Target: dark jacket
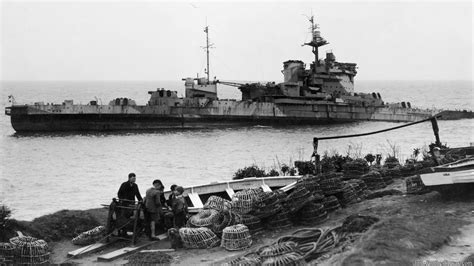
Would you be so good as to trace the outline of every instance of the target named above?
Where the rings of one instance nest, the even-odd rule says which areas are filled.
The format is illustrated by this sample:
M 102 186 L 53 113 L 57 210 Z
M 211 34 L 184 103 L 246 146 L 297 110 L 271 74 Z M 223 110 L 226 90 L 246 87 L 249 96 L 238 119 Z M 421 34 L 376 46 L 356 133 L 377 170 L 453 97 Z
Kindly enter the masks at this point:
M 157 189 L 154 187 L 152 187 L 146 191 L 145 206 L 147 211 L 151 213 L 160 213 L 162 205 L 161 204 L 161 197 L 162 193 Z
M 180 214 L 186 214 L 188 211 L 188 207 L 184 197 L 180 196 L 182 197 L 175 197 L 172 201 L 172 208 L 173 212 L 175 215 Z
M 143 201 L 143 199 L 141 195 L 140 194 L 137 184 L 126 181 L 120 186 L 118 193 L 118 198 L 120 199 L 124 199 L 132 201 L 135 201 L 135 196 L 139 201 Z

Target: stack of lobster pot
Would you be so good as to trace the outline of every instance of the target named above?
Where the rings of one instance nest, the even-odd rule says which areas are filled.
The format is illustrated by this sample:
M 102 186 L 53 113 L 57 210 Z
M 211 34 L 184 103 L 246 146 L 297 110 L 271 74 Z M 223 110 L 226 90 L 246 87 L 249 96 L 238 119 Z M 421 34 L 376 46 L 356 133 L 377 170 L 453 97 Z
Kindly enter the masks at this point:
M 261 197 L 261 201 L 255 204 L 253 210 L 251 214 L 261 219 L 262 219 L 273 216 L 274 215 L 282 210 L 282 206 L 281 204 L 280 197 L 284 195 L 286 198 L 286 194 L 281 194 L 275 191 L 271 191 L 273 192 L 267 192 Z
M 213 225 L 218 224 L 221 218 L 222 214 L 218 211 L 214 209 L 205 209 L 198 211 L 200 212 L 192 216 L 188 219 L 187 226 L 190 227 L 206 227 L 211 228 Z
M 340 208 L 341 208 L 339 201 L 336 196 L 331 196 L 324 198 L 323 203 L 324 208 L 327 213 L 331 212 Z
M 262 196 L 264 191 L 260 188 L 256 189 L 245 189 L 241 191 L 235 193 L 232 197 L 231 207 L 233 211 L 237 212 L 241 214 L 246 214 L 252 211 L 256 205 L 258 205 L 261 201 Z
M 381 189 L 387 186 L 383 179 L 380 173 L 376 171 L 372 171 L 362 176 L 361 178 L 364 182 L 367 185 L 368 189 L 374 190 Z
M 358 186 L 352 183 L 347 182 L 343 182 L 343 189 L 342 196 L 340 202 L 340 203 L 342 206 L 346 206 L 356 201 L 358 197 L 358 192 L 356 189 Z
M 18 236 L 10 239 L 10 243 L 14 245 L 14 256 L 16 265 L 28 265 L 49 264 L 49 260 L 50 254 L 48 246 L 46 242 L 42 240 L 27 236 Z
M 346 179 L 350 179 L 359 178 L 363 175 L 367 173 L 369 170 L 369 166 L 366 160 L 359 158 L 352 161 L 348 162 L 346 162 L 343 166 L 344 178 Z
M 424 184 L 420 176 L 419 175 L 415 175 L 413 176 L 407 177 L 405 181 L 406 185 L 407 194 L 421 194 L 426 192 L 430 190 L 424 185 Z
M 231 205 L 231 202 L 221 197 L 212 195 L 212 196 L 209 197 L 203 207 L 205 208 L 203 209 L 214 209 L 222 212 L 222 211 L 230 209 Z
M 211 229 L 203 227 L 197 228 L 190 228 L 184 227 L 179 229 L 179 234 L 181 238 L 183 245 L 187 248 L 211 248 L 219 246 L 220 240 L 216 235 Z
M 338 173 L 332 173 L 328 175 L 327 175 L 322 178 L 321 179 L 320 183 L 320 187 L 322 191 L 325 196 L 333 195 L 341 192 L 342 190 L 342 174 Z
M 312 175 L 308 175 L 304 176 L 297 181 L 296 187 L 303 187 L 310 191 L 312 193 L 322 193 L 320 186 L 321 175 L 316 176 Z
M 390 169 L 397 167 L 401 166 L 400 165 L 399 161 L 396 157 L 390 156 L 391 157 L 387 157 L 384 164 L 384 167 Z
M 13 265 L 14 261 L 14 250 L 15 248 L 13 244 L 9 243 L 5 243 L 1 242 L 0 245 L 0 265 Z
M 270 229 L 282 230 L 291 227 L 291 223 L 288 216 L 289 215 L 288 211 L 284 209 L 278 213 L 272 216 L 265 219 L 266 223 L 266 226 Z
M 261 222 L 261 219 L 253 215 L 247 214 L 242 214 L 241 217 L 240 221 L 243 225 L 247 226 L 248 230 L 249 230 L 251 235 L 254 235 L 262 232 L 263 230 L 263 226 Z
M 354 190 L 356 194 L 357 198 L 362 199 L 365 197 L 365 193 L 364 192 L 367 188 L 364 182 L 365 181 L 363 181 L 359 179 L 351 179 L 347 181 L 346 180 L 346 184 L 352 187 Z
M 296 189 L 288 195 L 286 199 L 286 203 L 284 205 L 285 209 L 289 212 L 288 213 L 292 214 L 296 212 L 301 209 L 304 205 L 314 200 L 314 199 L 310 191 L 308 191 L 305 187 L 299 186 Z
M 245 225 L 241 224 L 237 224 L 237 225 L 226 227 L 223 231 L 222 235 L 221 246 L 225 248 L 226 250 L 233 251 L 245 249 L 251 246 L 252 242 L 251 236 L 249 230 Z
M 323 204 L 312 201 L 299 210 L 295 216 L 294 215 L 295 219 L 294 221 L 300 223 L 304 225 L 314 225 L 323 221 L 327 219 L 328 215 L 328 214 L 325 209 Z

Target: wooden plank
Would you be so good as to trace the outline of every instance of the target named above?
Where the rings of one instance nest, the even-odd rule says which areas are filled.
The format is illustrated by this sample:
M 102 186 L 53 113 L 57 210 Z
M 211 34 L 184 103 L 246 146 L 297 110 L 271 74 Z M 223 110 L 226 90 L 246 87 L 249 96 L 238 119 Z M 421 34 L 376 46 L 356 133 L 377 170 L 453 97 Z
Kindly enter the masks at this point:
M 141 250 L 140 253 L 146 253 L 161 252 L 173 252 L 176 250 L 174 249 L 156 249 L 152 250 Z
M 161 234 L 157 236 L 159 240 L 162 240 L 168 238 L 168 234 L 166 233 L 162 233 L 164 234 Z
M 152 244 L 156 243 L 156 241 L 152 241 L 140 246 L 131 246 L 119 249 L 109 253 L 105 254 L 102 255 L 97 258 L 97 261 L 111 261 L 123 256 L 131 254 L 136 252 Z
M 103 249 L 107 246 L 111 244 L 116 242 L 118 240 L 114 240 L 107 243 L 96 243 L 86 246 L 80 248 L 72 251 L 68 252 L 67 256 L 70 257 L 77 257 L 88 254 L 90 253 L 99 251 Z
M 235 193 L 233 189 L 229 187 L 229 188 L 226 189 L 226 191 L 230 198 L 232 198 Z
M 271 188 L 266 184 L 262 184 L 264 185 L 261 185 L 261 189 L 262 188 L 264 192 L 272 192 Z
M 190 199 L 193 204 L 193 206 L 198 208 L 202 208 L 204 207 L 202 202 L 200 198 L 198 193 L 189 193 L 188 195 Z

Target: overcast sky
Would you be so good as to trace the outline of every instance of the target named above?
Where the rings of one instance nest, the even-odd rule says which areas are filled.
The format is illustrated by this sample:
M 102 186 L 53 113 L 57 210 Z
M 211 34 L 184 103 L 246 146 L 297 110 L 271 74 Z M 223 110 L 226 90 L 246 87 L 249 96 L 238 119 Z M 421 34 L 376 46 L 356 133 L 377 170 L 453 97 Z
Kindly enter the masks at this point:
M 203 75 L 206 62 L 204 53 L 205 37 L 203 30 L 207 20 L 210 30 L 210 39 L 216 48 L 211 50 L 211 75 L 223 80 L 282 80 L 282 62 L 291 59 L 299 59 L 309 64 L 313 57 L 310 47 L 300 45 L 310 39 L 309 24 L 305 15 L 314 14 L 322 34 L 330 44 L 319 49 L 323 55 L 328 49 L 333 51 L 338 61 L 357 63 L 359 68 L 356 79 L 363 80 L 458 80 L 472 80 L 473 41 L 472 36 L 472 1 L 454 2 L 405 1 L 401 2 L 241 2 L 124 2 L 9 2 L 1 1 L 1 79 L 6 80 L 178 80 L 187 76 Z

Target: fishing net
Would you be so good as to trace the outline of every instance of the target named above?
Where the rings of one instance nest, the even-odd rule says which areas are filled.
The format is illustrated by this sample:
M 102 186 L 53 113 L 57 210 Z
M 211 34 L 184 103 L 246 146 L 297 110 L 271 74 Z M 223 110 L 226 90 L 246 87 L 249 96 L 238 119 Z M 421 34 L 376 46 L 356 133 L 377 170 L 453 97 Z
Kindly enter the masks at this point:
M 87 245 L 92 244 L 98 241 L 104 236 L 106 232 L 106 228 L 103 226 L 98 226 L 90 230 L 83 232 L 76 237 L 72 239 L 72 243 L 76 245 Z
M 204 209 L 214 209 L 220 211 L 228 210 L 231 206 L 231 202 L 221 197 L 212 195 L 213 196 L 210 196 L 204 205 Z
M 47 244 L 44 240 L 40 240 L 32 237 L 26 236 L 18 236 L 10 239 L 10 243 L 14 245 L 14 250 L 15 264 L 27 265 L 48 264 L 50 255 L 49 249 Z
M 226 250 L 233 251 L 245 249 L 251 246 L 252 242 L 251 236 L 249 230 L 246 225 L 240 224 L 227 227 L 223 230 L 222 235 L 221 246 L 225 248 Z
M 340 230 L 343 232 L 352 233 L 360 233 L 366 231 L 370 226 L 379 221 L 379 218 L 370 216 L 365 216 L 356 214 L 354 215 L 348 216 L 344 221 L 342 225 Z
M 200 249 L 205 248 L 211 248 L 219 246 L 220 240 L 213 231 L 208 228 L 204 227 L 196 228 L 185 228 L 179 228 L 179 234 L 182 240 L 184 247 L 189 248 L 196 248 Z

